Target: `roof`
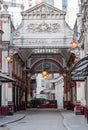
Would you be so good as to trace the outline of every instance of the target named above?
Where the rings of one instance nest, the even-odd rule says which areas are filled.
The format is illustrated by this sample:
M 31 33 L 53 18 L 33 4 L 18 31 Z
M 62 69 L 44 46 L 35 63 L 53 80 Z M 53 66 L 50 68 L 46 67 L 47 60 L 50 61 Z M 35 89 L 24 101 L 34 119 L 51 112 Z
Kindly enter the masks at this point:
M 40 4 L 36 5 L 31 8 L 28 9 L 28 10 L 25 10 L 25 11 L 21 12 L 22 15 L 24 15 L 25 13 L 28 13 L 33 11 L 36 10 L 36 13 L 37 13 L 37 10 L 36 9 L 40 8 L 41 7 L 43 6 L 49 7 L 51 10 L 53 9 L 53 11 L 57 11 L 59 13 L 64 15 L 66 15 L 66 12 L 59 9 L 49 4 L 44 2 L 41 2 Z M 47 11 L 47 10 L 44 10 L 44 11 Z M 40 11 L 39 13 L 41 13 Z M 34 13 L 34 12 L 33 12 Z
M 10 82 L 14 82 L 16 81 L 12 78 L 0 72 L 0 81 L 4 83 Z

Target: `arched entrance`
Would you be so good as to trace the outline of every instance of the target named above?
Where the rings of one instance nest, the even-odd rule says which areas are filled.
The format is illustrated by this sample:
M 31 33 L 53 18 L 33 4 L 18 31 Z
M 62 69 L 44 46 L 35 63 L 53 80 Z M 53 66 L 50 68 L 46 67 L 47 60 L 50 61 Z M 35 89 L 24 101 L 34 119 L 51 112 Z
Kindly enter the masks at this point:
M 51 6 L 51 5 L 44 3 L 42 3 L 26 11 L 22 12 L 22 22 L 20 26 L 18 28 L 13 34 L 13 38 L 12 47 L 15 48 L 19 48 L 18 52 L 17 53 L 13 55 L 14 60 L 13 63 L 15 69 L 13 71 L 13 77 L 17 78 L 17 82 L 18 83 L 14 84 L 15 87 L 14 91 L 15 95 L 14 97 L 19 97 L 20 93 L 23 97 L 23 98 L 22 100 L 20 99 L 16 99 L 18 100 L 17 102 L 18 106 L 20 101 L 21 103 L 24 98 L 24 102 L 26 99 L 26 102 L 30 101 L 30 96 L 31 92 L 30 87 L 31 85 L 32 87 L 34 82 L 31 79 L 34 73 L 35 74 L 42 73 L 43 70 L 47 70 L 48 72 L 53 74 L 56 73 L 60 75 L 64 73 L 64 68 L 67 67 L 67 62 L 70 54 L 70 50 L 69 50 L 71 46 L 70 44 L 73 38 L 73 32 L 69 27 L 65 21 L 65 12 Z M 20 77 L 19 79 L 19 72 L 18 75 L 17 75 L 15 71 L 16 71 L 16 66 L 18 66 L 18 71 L 20 70 L 21 71 L 22 70 L 21 76 L 23 75 L 24 78 Z M 60 81 L 55 80 L 54 79 L 53 84 L 54 86 L 55 82 L 60 82 L 61 80 L 61 78 Z M 20 63 L 21 67 L 21 70 L 19 66 L 19 65 L 16 64 L 18 63 Z M 14 102 L 16 102 L 15 99 L 16 98 L 14 98 Z M 25 100 L 24 97 L 24 95 L 25 96 Z M 22 83 L 23 81 L 23 85 Z

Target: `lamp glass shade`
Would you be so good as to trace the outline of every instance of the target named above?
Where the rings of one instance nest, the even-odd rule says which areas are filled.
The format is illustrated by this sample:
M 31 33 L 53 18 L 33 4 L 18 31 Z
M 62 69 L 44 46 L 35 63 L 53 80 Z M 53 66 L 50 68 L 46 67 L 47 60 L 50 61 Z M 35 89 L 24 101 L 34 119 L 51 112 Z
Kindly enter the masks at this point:
M 7 56 L 6 59 L 8 62 L 11 62 L 12 60 L 11 56 Z
M 47 73 L 48 72 L 44 71 L 42 73 L 43 76 L 47 75 Z
M 72 41 L 71 44 L 72 48 L 76 48 L 77 46 L 77 42 L 76 41 Z

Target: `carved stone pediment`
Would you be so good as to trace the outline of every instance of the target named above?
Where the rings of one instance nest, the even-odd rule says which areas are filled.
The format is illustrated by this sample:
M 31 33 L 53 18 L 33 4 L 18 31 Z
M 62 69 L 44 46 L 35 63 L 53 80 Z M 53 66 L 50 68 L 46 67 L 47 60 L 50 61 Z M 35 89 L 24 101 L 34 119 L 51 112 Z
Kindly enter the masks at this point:
M 13 33 L 13 45 L 18 47 L 29 48 L 43 48 L 47 46 L 49 48 L 56 48 L 60 47 L 61 48 L 66 47 L 66 48 L 70 46 L 70 42 L 72 41 L 73 37 L 73 32 L 67 24 L 64 19 L 65 13 L 62 11 L 52 6 L 45 3 L 42 3 L 30 9 L 23 12 L 22 15 L 23 15 L 22 22 L 19 26 Z M 42 15 L 45 15 L 45 17 L 42 17 Z
M 25 19 L 29 18 L 27 19 L 35 18 L 33 19 L 38 19 L 42 18 L 43 19 L 50 18 L 54 19 L 63 18 L 65 16 L 65 12 L 58 9 L 50 5 L 45 3 L 42 3 L 38 5 L 33 7 L 33 8 L 30 9 L 23 12 L 22 13 L 23 18 Z

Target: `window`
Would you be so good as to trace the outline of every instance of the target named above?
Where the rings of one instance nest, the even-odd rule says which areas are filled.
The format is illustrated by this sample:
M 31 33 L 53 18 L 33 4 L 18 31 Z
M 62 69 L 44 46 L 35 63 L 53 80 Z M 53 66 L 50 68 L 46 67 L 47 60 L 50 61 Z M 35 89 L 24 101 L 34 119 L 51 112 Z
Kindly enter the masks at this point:
M 16 7 L 16 0 L 12 0 L 12 7 Z
M 42 87 L 44 87 L 44 80 L 42 80 Z
M 67 7 L 67 0 L 62 0 L 62 9 L 66 9 Z

